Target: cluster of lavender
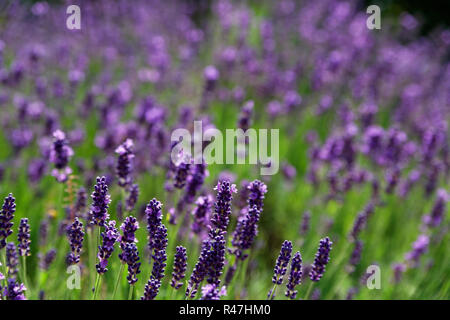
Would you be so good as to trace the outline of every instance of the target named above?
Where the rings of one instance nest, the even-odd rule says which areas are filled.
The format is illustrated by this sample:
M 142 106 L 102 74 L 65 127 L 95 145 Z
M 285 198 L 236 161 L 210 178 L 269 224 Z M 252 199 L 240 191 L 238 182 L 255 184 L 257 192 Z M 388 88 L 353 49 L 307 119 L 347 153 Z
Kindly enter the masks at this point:
M 141 271 L 140 270 L 141 263 L 139 261 L 139 254 L 138 249 L 136 245 L 137 240 L 135 234 L 139 227 L 139 224 L 136 218 L 132 216 L 128 216 L 130 217 L 126 217 L 120 228 L 122 230 L 122 234 L 119 238 L 120 247 L 122 251 L 119 255 L 119 259 L 128 266 L 128 271 L 127 280 L 130 285 L 134 285 L 138 281 L 137 276 Z

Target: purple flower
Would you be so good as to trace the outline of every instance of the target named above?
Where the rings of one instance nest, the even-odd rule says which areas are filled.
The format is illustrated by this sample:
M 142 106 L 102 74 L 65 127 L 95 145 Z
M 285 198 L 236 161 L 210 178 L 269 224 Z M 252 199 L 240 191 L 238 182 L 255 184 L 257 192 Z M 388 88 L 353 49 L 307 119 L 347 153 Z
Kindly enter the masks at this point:
M 262 182 L 258 180 L 254 180 L 246 187 L 249 191 L 248 200 L 247 199 L 248 208 L 252 208 L 254 204 L 261 213 L 263 209 L 263 203 L 265 196 L 267 192 L 267 186 Z
M 217 190 L 217 196 L 216 201 L 214 205 L 215 210 L 213 215 L 211 219 L 211 224 L 213 229 L 211 231 L 216 233 L 222 231 L 226 231 L 229 223 L 229 218 L 232 212 L 231 207 L 232 193 L 236 193 L 236 189 L 235 185 L 226 180 L 222 181 L 219 181 L 217 185 L 214 190 Z
M 9 280 L 8 278 L 7 286 L 4 288 L 3 293 L 3 297 L 7 300 L 26 300 L 26 298 L 24 294 L 24 292 L 26 289 L 24 285 L 23 284 L 19 284 L 15 279 L 11 278 Z
M 214 284 L 206 284 L 206 285 L 202 287 L 202 296 L 200 300 L 220 300 L 220 297 L 225 295 L 227 294 L 225 286 L 224 286 L 219 290 L 218 286 Z
M 316 282 L 320 280 L 325 272 L 325 268 L 330 259 L 329 255 L 332 248 L 332 243 L 328 237 L 320 240 L 319 247 L 317 252 L 315 258 L 312 268 L 309 274 L 311 280 Z
M 128 265 L 128 271 L 127 280 L 130 285 L 134 285 L 137 281 L 137 275 L 141 272 L 140 270 L 139 253 L 136 245 L 133 241 L 128 243 L 121 244 L 122 252 L 119 257 L 122 261 Z
M 100 274 L 104 274 L 108 270 L 107 268 L 108 260 L 112 254 L 114 250 L 114 246 L 118 239 L 120 235 L 116 227 L 116 221 L 109 221 L 105 226 L 105 230 L 101 234 L 103 241 L 102 245 L 99 247 L 98 256 L 99 262 L 96 266 L 97 272 Z
M 211 91 L 214 89 L 215 85 L 219 78 L 219 72 L 214 66 L 210 65 L 205 68 L 204 71 L 203 75 L 205 80 L 205 90 L 207 91 Z
M 186 250 L 187 249 L 182 246 L 177 246 L 175 255 L 172 276 L 171 284 L 170 284 L 173 288 L 177 290 L 178 289 L 183 285 L 183 282 L 182 282 L 185 277 L 185 273 L 187 268 L 187 257 Z
M 194 220 L 191 227 L 193 232 L 196 234 L 198 234 L 207 227 L 213 204 L 212 196 L 208 195 L 206 196 L 200 196 L 196 201 L 196 205 L 192 213 Z
M 152 277 L 155 279 L 160 280 L 164 277 L 164 273 L 166 265 L 167 256 L 166 254 L 166 250 L 168 242 L 167 237 L 167 228 L 161 223 L 156 230 L 154 239 L 153 240 L 153 252 L 152 256 L 153 262 Z
M 94 187 L 94 191 L 91 196 L 93 200 L 90 211 L 89 215 L 90 219 L 90 223 L 95 225 L 104 226 L 107 219 L 109 219 L 109 215 L 107 211 L 110 203 L 111 202 L 110 197 L 108 193 L 108 187 L 106 183 L 106 177 L 97 177 L 96 181 L 96 185 Z
M 255 204 L 253 206 L 244 217 L 241 218 L 237 223 L 236 229 L 233 234 L 232 245 L 236 248 L 233 253 L 236 254 L 236 257 L 242 260 L 246 259 L 248 255 L 242 253 L 251 247 L 256 236 L 258 232 L 258 224 L 260 216 L 260 211 Z
M 71 225 L 67 229 L 67 236 L 71 247 L 71 251 L 67 257 L 67 264 L 70 265 L 77 264 L 80 260 L 80 254 L 84 238 L 83 225 L 81 221 L 76 217 Z
M 352 230 L 349 235 L 352 240 L 356 240 L 360 232 L 365 228 L 367 221 L 370 216 L 374 211 L 374 206 L 373 202 L 369 202 L 363 210 L 359 213 L 358 214 L 355 220 Z
M 310 227 L 310 223 L 311 213 L 308 209 L 307 211 L 305 211 L 303 215 L 301 224 L 300 229 L 300 233 L 303 237 L 304 236 L 308 233 Z
M 286 274 L 287 268 L 288 265 L 291 258 L 292 250 L 292 242 L 287 240 L 285 240 L 282 245 L 280 253 L 277 259 L 276 264 L 274 270 L 274 274 L 272 278 L 272 282 L 277 285 L 278 285 L 282 284 L 284 275 Z
M 185 295 L 188 298 L 194 298 L 198 290 L 199 285 L 204 279 L 207 273 L 208 269 L 208 263 L 211 245 L 209 240 L 204 240 L 202 243 L 202 247 L 200 255 L 198 260 L 194 268 L 188 283 Z
M 287 288 L 285 295 L 291 299 L 295 299 L 297 294 L 297 290 L 295 290 L 295 287 L 301 283 L 302 275 L 302 259 L 301 255 L 299 251 L 297 251 L 294 255 L 292 259 L 289 277 L 288 279 Z
M 225 240 L 223 234 L 217 234 L 214 238 L 210 240 L 211 249 L 208 255 L 208 275 L 207 282 L 211 284 L 215 284 L 218 286 L 220 283 L 220 278 L 223 272 L 224 267 L 225 263 Z
M 445 212 L 446 204 L 449 198 L 447 193 L 445 189 L 439 189 L 437 193 L 437 197 L 434 204 L 430 214 L 425 216 L 423 219 L 425 224 L 430 227 L 436 227 L 440 224 L 444 217 Z
M 136 184 L 134 184 L 130 186 L 129 191 L 129 195 L 126 200 L 126 209 L 129 213 L 130 212 L 134 209 L 136 204 L 138 200 L 139 194 L 139 186 Z
M 139 224 L 136 218 L 132 216 L 127 216 L 129 217 L 126 217 L 120 228 L 121 229 L 123 234 L 121 235 L 119 240 L 121 244 L 137 242 L 135 235 L 136 232 L 139 227 Z
M 131 172 L 132 174 L 132 165 L 133 167 L 132 161 L 134 157 L 133 150 L 133 141 L 130 139 L 128 139 L 118 147 L 115 151 L 119 156 L 117 162 L 116 171 L 118 178 L 118 184 L 122 187 L 126 187 L 130 185 L 132 181 Z
M 60 130 L 56 130 L 53 134 L 54 139 L 52 148 L 49 155 L 50 162 L 54 164 L 55 168 L 52 172 L 52 175 L 56 178 L 58 182 L 66 182 L 68 177 L 72 172 L 71 168 L 67 166 L 70 160 L 73 155 L 73 150 L 69 147 L 67 142 L 65 133 Z
M 243 130 L 244 132 L 250 128 L 251 123 L 251 119 L 253 112 L 254 106 L 254 102 L 251 100 L 245 103 L 241 110 L 238 122 L 237 127 Z
M 141 297 L 141 300 L 153 300 L 157 295 L 159 291 L 160 285 L 161 287 L 161 283 L 159 280 L 152 278 L 150 278 L 148 282 L 145 286 L 144 292 L 144 296 Z
M 402 263 L 397 263 L 392 266 L 392 267 L 394 274 L 394 281 L 395 283 L 399 283 L 401 280 L 403 274 L 406 270 L 406 265 Z
M 80 187 L 77 192 L 76 202 L 75 203 L 74 208 L 74 212 L 75 216 L 81 217 L 85 217 L 86 215 L 87 201 L 87 195 L 86 191 L 84 187 Z
M 175 166 L 175 170 L 174 187 L 182 190 L 185 186 L 189 175 L 190 174 L 191 166 L 190 160 L 186 159 L 183 159 L 179 161 L 179 163 Z
M 180 209 L 182 209 L 185 204 L 191 204 L 194 200 L 197 193 L 201 188 L 204 182 L 207 173 L 206 166 L 205 162 L 200 164 L 195 164 L 193 168 L 192 172 L 187 178 L 187 183 L 185 193 L 180 203 Z
M 8 236 L 12 234 L 12 228 L 13 224 L 12 219 L 14 218 L 14 214 L 16 209 L 15 199 L 11 193 L 5 199 L 2 208 L 0 212 L 0 250 L 6 246 L 6 240 Z
M 147 220 L 148 242 L 150 252 L 152 251 L 154 244 L 154 239 L 156 234 L 157 228 L 161 225 L 162 221 L 162 203 L 157 200 L 153 198 L 146 207 L 145 212 Z
M 22 256 L 29 256 L 30 254 L 30 227 L 28 223 L 28 218 L 22 218 L 20 222 L 18 233 L 18 241 L 19 255 Z
M 356 265 L 358 265 L 361 259 L 361 254 L 363 246 L 363 242 L 360 240 L 356 240 L 354 246 L 354 248 L 351 254 L 349 264 L 351 268 L 351 271 L 353 271 Z
M 8 269 L 8 276 L 11 277 L 15 278 L 16 274 L 17 275 L 18 271 L 17 267 L 19 263 L 19 260 L 16 246 L 14 243 L 10 242 L 6 245 L 6 265 Z
M 55 260 L 57 251 L 55 250 L 57 249 L 50 249 L 43 257 L 40 253 L 40 259 L 39 264 L 40 268 L 44 270 L 48 270 L 53 261 Z
M 419 263 L 420 257 L 428 250 L 429 242 L 430 240 L 428 236 L 424 234 L 420 234 L 412 246 L 412 250 L 405 255 L 406 260 L 410 262 L 412 265 L 412 267 L 417 267 Z

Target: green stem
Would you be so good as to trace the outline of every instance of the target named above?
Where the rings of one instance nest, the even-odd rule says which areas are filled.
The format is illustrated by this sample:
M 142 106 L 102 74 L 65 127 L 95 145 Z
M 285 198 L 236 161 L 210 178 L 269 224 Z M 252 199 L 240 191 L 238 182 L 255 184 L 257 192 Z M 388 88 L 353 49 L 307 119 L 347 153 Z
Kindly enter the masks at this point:
M 304 300 L 308 300 L 312 290 L 314 283 L 315 282 L 311 281 L 307 291 L 305 295 Z
M 100 288 L 101 284 L 101 274 L 97 273 L 96 279 L 94 292 L 93 296 L 93 300 L 96 300 L 98 292 Z
M 120 280 L 122 276 L 124 267 L 124 263 L 121 263 L 121 267 L 119 272 L 118 275 L 115 285 L 112 298 L 114 300 L 117 290 Z
M 275 296 L 275 295 L 277 288 L 277 284 L 274 284 L 274 285 L 271 291 L 269 296 L 268 296 L 267 300 L 272 300 Z
M 26 273 L 27 275 L 26 268 L 26 256 L 22 256 L 22 281 L 24 282 L 25 286 L 26 287 L 28 292 L 28 296 L 31 296 L 31 289 L 28 283 Z
M 134 289 L 134 285 L 130 285 L 129 291 L 128 300 L 132 300 L 133 298 Z

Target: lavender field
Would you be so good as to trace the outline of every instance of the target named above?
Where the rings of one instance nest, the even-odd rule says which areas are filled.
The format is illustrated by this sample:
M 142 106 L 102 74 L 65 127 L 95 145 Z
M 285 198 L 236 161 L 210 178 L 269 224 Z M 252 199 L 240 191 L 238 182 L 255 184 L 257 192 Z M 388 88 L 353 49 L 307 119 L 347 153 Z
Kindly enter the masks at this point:
M 0 239 L 0 300 L 112 299 L 129 300 L 193 300 L 422 299 L 450 299 L 450 205 L 450 30 L 438 28 L 424 36 L 419 32 L 421 20 L 409 14 L 381 17 L 381 29 L 368 29 L 365 2 L 344 0 L 216 1 L 192 1 L 158 0 L 78 1 L 81 28 L 68 28 L 68 1 L 28 3 L 10 0 L 0 2 Z M 229 128 L 243 133 L 268 132 L 268 159 L 251 148 L 254 142 L 248 134 L 243 143 L 246 158 L 259 155 L 257 163 L 239 163 L 239 151 L 216 145 L 219 140 L 195 136 L 197 124 L 222 136 Z M 189 152 L 173 139 L 174 131 L 194 134 L 192 142 L 204 153 L 198 162 Z M 211 162 L 220 155 L 234 161 Z

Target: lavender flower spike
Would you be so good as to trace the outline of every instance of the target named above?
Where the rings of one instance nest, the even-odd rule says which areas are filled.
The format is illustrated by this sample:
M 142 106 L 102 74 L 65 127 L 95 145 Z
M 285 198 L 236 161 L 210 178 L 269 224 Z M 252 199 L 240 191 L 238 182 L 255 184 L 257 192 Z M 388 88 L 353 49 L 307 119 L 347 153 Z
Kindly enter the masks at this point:
M 141 298 L 141 300 L 154 300 L 154 299 L 157 295 L 159 291 L 160 285 L 161 287 L 161 282 L 158 280 L 151 277 L 146 285 L 145 284 L 144 294 Z
M 2 295 L 6 300 L 26 300 L 26 298 L 23 292 L 27 289 L 26 288 L 23 284 L 19 284 L 15 279 L 11 278 L 8 281 L 7 285 L 4 289 Z
M 288 265 L 291 258 L 292 248 L 292 242 L 287 240 L 285 240 L 282 245 L 281 250 L 274 269 L 274 274 L 272 280 L 272 281 L 275 285 L 279 285 L 282 284 L 284 275 L 286 274 L 287 268 Z
M 301 255 L 299 251 L 297 251 L 294 255 L 293 259 L 292 259 L 290 272 L 287 285 L 287 289 L 285 293 L 286 297 L 288 297 L 291 299 L 295 299 L 297 294 L 297 290 L 295 290 L 295 287 L 301 283 L 302 275 L 302 259 Z
M 127 243 L 123 246 L 123 252 L 119 255 L 120 259 L 128 265 L 128 271 L 127 280 L 130 285 L 134 285 L 137 281 L 137 275 L 141 272 L 140 270 L 139 253 L 136 244 L 133 242 Z
M 67 229 L 67 234 L 71 248 L 71 251 L 67 257 L 67 264 L 70 265 L 77 264 L 80 260 L 80 254 L 84 238 L 83 223 L 76 217 L 71 225 Z
M 138 184 L 134 184 L 130 186 L 129 191 L 129 195 L 127 198 L 125 203 L 127 212 L 131 212 L 134 209 L 139 197 L 139 188 Z
M 8 271 L 8 277 L 15 278 L 16 274 L 17 276 L 18 271 L 17 267 L 19 263 L 18 255 L 17 251 L 16 246 L 13 242 L 11 242 L 6 245 L 6 264 Z
M 12 234 L 12 228 L 13 224 L 12 219 L 14 218 L 14 214 L 16 209 L 15 199 L 11 193 L 5 199 L 2 208 L 0 212 L 0 250 L 6 246 L 6 240 L 8 236 Z
M 226 180 L 222 181 L 219 181 L 217 185 L 214 190 L 217 190 L 217 196 L 216 201 L 214 205 L 215 211 L 211 220 L 212 227 L 212 231 L 216 233 L 220 231 L 226 231 L 229 223 L 229 218 L 231 214 L 231 208 L 232 194 L 237 192 L 235 185 Z
M 258 180 L 253 180 L 247 187 L 248 191 L 249 189 L 249 194 L 247 202 L 249 208 L 252 208 L 255 204 L 260 212 L 263 210 L 263 201 L 267 192 L 267 186 L 262 182 Z
M 96 265 L 97 272 L 100 274 L 104 274 L 108 270 L 107 268 L 108 260 L 112 254 L 114 250 L 114 246 L 119 237 L 119 233 L 116 227 L 116 221 L 110 221 L 105 225 L 105 229 L 101 235 L 103 239 L 103 242 L 101 246 L 99 246 L 99 251 L 97 256 L 100 262 Z
M 49 155 L 49 160 L 54 164 L 55 168 L 52 172 L 52 175 L 56 178 L 58 182 L 66 182 L 68 177 L 72 172 L 71 168 L 67 166 L 70 160 L 73 155 L 73 150 L 69 147 L 67 142 L 65 133 L 60 130 L 56 130 L 53 134 L 54 140 L 52 149 Z
M 150 252 L 153 250 L 155 234 L 158 227 L 162 222 L 162 206 L 161 202 L 160 202 L 154 198 L 150 201 L 145 210 L 147 221 L 147 229 L 148 233 L 149 241 L 148 243 Z
M 152 277 L 157 280 L 161 281 L 164 275 L 166 264 L 167 257 L 166 253 L 166 249 L 168 244 L 167 235 L 167 229 L 162 223 L 157 229 L 155 235 L 153 248 L 154 250 L 152 257 L 153 261 Z
M 200 300 L 220 300 L 220 297 L 225 295 L 227 294 L 226 287 L 224 286 L 219 290 L 218 286 L 213 284 L 208 284 L 202 287 L 202 296 Z
M 18 233 L 18 241 L 19 255 L 22 256 L 29 256 L 30 254 L 30 227 L 28 222 L 28 218 L 22 218 L 20 222 Z
M 232 243 L 236 248 L 233 253 L 236 254 L 236 257 L 242 260 L 246 259 L 248 255 L 243 253 L 243 252 L 251 247 L 256 236 L 259 230 L 257 229 L 260 216 L 260 211 L 255 204 L 248 212 L 245 217 L 238 221 L 235 232 L 234 231 L 233 236 Z
M 178 290 L 183 284 L 183 282 L 182 282 L 185 277 L 185 273 L 187 268 L 187 257 L 186 250 L 187 249 L 182 246 L 177 246 L 174 261 L 171 284 L 170 285 L 176 290 Z
M 204 240 L 202 243 L 202 247 L 200 255 L 191 275 L 185 294 L 187 298 L 194 298 L 198 290 L 199 285 L 204 279 L 207 273 L 208 269 L 208 262 L 210 251 L 211 244 L 209 240 Z
M 412 267 L 417 267 L 419 263 L 420 257 L 427 251 L 429 244 L 430 240 L 428 236 L 424 234 L 422 234 L 418 236 L 417 240 L 413 243 L 412 250 L 406 254 L 405 259 L 412 264 Z
M 132 161 L 134 157 L 133 150 L 133 141 L 130 139 L 128 139 L 118 147 L 115 151 L 119 156 L 118 157 L 116 170 L 118 178 L 118 184 L 122 187 L 126 187 L 130 185 L 132 181 L 131 172 L 132 174 Z
M 93 200 L 90 211 L 89 216 L 90 220 L 90 224 L 98 225 L 104 227 L 106 220 L 110 219 L 107 210 L 111 201 L 108 192 L 108 187 L 106 183 L 106 177 L 97 177 L 96 181 L 96 185 L 94 187 L 94 191 L 91 196 Z
M 311 280 L 316 282 L 320 280 L 325 272 L 325 268 L 330 259 L 329 255 L 332 248 L 332 243 L 328 237 L 320 240 L 319 247 L 317 252 L 315 258 L 312 268 L 309 274 Z

